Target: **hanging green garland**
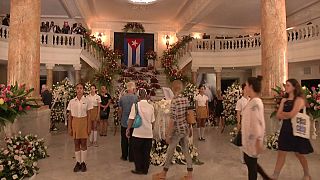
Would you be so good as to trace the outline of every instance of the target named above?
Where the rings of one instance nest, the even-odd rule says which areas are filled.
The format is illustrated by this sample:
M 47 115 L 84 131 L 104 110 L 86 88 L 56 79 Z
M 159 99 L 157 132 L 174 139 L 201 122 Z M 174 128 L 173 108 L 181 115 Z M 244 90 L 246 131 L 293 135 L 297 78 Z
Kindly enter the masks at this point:
M 108 87 L 109 88 L 111 87 L 112 81 L 119 72 L 120 66 L 121 65 L 117 63 L 117 59 L 121 59 L 122 55 L 121 51 L 116 50 L 116 51 L 113 50 L 109 47 L 102 44 L 101 40 L 97 39 L 93 36 L 90 36 L 90 33 L 86 33 L 84 36 L 85 41 L 87 45 L 91 45 L 94 49 L 102 55 L 101 67 L 99 69 L 95 74 L 95 81 L 100 85 L 104 85 Z
M 181 70 L 178 67 L 178 59 L 175 58 L 180 49 L 186 46 L 193 38 L 189 35 L 190 36 L 185 36 L 180 40 L 173 45 L 167 50 L 164 53 L 161 59 L 162 66 L 164 67 L 165 71 L 164 71 L 167 76 L 167 79 L 168 77 L 170 81 L 178 80 L 181 80 L 185 82 L 189 81 L 187 77 L 183 75 L 182 74 Z
M 129 22 L 124 26 L 123 31 L 126 32 L 140 33 L 144 33 L 145 31 L 145 30 L 142 24 L 137 22 Z

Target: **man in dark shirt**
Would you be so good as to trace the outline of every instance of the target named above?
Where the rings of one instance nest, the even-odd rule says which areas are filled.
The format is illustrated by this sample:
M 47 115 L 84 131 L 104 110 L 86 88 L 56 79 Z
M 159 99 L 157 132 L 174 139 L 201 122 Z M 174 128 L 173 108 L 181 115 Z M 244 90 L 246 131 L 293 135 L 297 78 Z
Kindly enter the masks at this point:
M 2 21 L 2 25 L 9 26 L 10 20 L 10 16 L 8 13 L 6 16 Z
M 63 28 L 62 29 L 62 33 L 65 34 L 69 34 L 70 32 L 70 25 L 69 27 L 68 22 L 64 22 Z
M 52 102 L 52 93 L 47 89 L 46 85 L 42 85 L 41 95 L 43 103 L 44 103 L 44 105 L 49 107 L 50 108 L 51 108 Z

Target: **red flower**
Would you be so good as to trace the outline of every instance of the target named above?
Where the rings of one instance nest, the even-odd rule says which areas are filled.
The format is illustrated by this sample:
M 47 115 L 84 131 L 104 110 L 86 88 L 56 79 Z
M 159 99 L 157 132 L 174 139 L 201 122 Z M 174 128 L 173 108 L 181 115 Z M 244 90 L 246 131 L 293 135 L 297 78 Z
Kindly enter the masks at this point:
M 30 106 L 26 106 L 26 110 L 30 110 L 32 108 Z
M 19 106 L 19 111 L 22 111 L 23 109 L 23 107 L 21 106 Z

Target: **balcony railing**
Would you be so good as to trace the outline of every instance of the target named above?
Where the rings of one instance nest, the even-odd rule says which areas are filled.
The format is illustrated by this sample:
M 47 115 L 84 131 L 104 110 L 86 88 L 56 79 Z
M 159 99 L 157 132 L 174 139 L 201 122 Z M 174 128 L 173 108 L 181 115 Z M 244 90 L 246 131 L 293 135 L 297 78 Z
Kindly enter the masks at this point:
M 178 54 L 176 56 L 177 60 L 181 58 L 185 55 L 190 52 L 211 52 L 234 51 L 256 49 L 261 48 L 261 39 L 260 35 L 256 36 L 242 38 L 222 39 L 195 39 L 191 42 L 187 44 L 184 48 L 180 49 Z M 71 48 L 75 48 L 82 49 L 86 51 L 93 57 L 96 59 L 103 59 L 103 54 L 95 49 L 92 45 L 86 44 L 82 35 L 72 34 L 65 34 L 47 33 L 41 32 L 40 37 L 40 42 L 42 46 L 48 47 Z M 298 27 L 287 30 L 289 44 L 299 42 L 307 41 L 316 39 L 320 39 L 320 29 L 318 24 L 314 24 Z M 8 42 L 9 34 L 9 27 L 1 25 L 0 28 L 0 39 Z
M 90 60 L 91 59 L 96 59 L 99 61 L 103 59 L 103 54 L 99 51 L 96 50 L 91 44 L 87 44 L 84 39 L 82 35 L 74 34 L 63 34 L 53 33 L 41 32 L 40 35 L 40 43 L 42 47 L 48 47 L 76 49 L 83 49 L 81 50 L 88 52 L 85 54 L 91 56 Z M 4 41 L 8 41 L 9 39 L 9 27 L 7 26 L 0 25 L 0 40 Z
M 196 39 L 191 42 L 192 43 L 192 47 L 191 51 L 196 52 L 209 52 L 230 51 L 247 50 L 252 49 L 256 49 L 261 47 L 261 36 L 259 35 L 260 36 L 255 36 L 242 38 L 222 39 Z M 320 34 L 319 32 L 320 30 L 318 25 L 308 25 L 306 26 L 298 27 L 287 30 L 288 39 L 288 43 L 292 43 L 318 39 L 320 38 Z

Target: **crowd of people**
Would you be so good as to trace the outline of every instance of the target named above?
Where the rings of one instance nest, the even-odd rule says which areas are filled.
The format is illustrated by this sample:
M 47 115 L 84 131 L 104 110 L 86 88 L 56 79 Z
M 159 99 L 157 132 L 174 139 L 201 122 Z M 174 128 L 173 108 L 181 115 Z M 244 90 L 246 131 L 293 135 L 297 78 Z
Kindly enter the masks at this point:
M 49 32 L 53 33 L 72 34 L 83 34 L 87 31 L 86 30 L 82 25 L 82 23 L 74 23 L 71 28 L 66 20 L 62 27 L 62 28 L 53 21 L 52 20 L 49 24 L 49 21 L 45 21 L 47 22 L 41 22 L 40 28 L 40 32 Z M 6 15 L 2 20 L 2 25 L 7 26 L 11 25 L 10 24 L 10 14 L 6 14 Z
M 41 32 L 61 33 L 64 34 L 83 34 L 87 31 L 86 30 L 82 25 L 81 23 L 74 23 L 70 29 L 70 27 L 67 21 L 65 21 L 61 29 L 60 26 L 55 24 L 53 20 L 52 22 L 51 20 L 50 25 L 48 21 L 46 22 L 41 22 L 40 31 Z
M 285 162 L 286 156 L 288 152 L 294 152 L 302 166 L 304 174 L 303 179 L 307 180 L 311 179 L 309 172 L 308 163 L 305 155 L 313 152 L 312 146 L 309 140 L 301 137 L 294 136 L 291 120 L 305 107 L 305 100 L 300 85 L 297 80 L 293 79 L 287 80 L 285 88 L 286 96 L 281 102 L 280 106 L 277 113 L 277 118 L 283 122 L 279 137 L 279 148 L 274 173 L 270 176 L 266 173 L 258 162 L 258 158 L 263 152 L 263 143 L 265 131 L 264 106 L 260 97 L 262 76 L 248 78 L 247 82 L 242 85 L 242 98 L 238 100 L 236 105 L 237 117 L 238 122 L 237 126 L 241 139 L 240 150 L 241 154 L 240 156 L 241 162 L 247 166 L 249 180 L 256 180 L 258 173 L 266 180 L 278 179 Z M 135 166 L 131 173 L 142 175 L 148 174 L 150 162 L 150 152 L 152 147 L 153 131 L 153 125 L 155 121 L 154 108 L 150 101 L 150 94 L 144 89 L 136 89 L 135 82 L 130 82 L 126 84 L 126 94 L 121 97 L 119 101 L 119 117 L 121 121 L 121 146 L 122 154 L 120 160 L 134 162 Z M 87 140 L 90 146 L 98 147 L 97 137 L 99 131 L 101 136 L 107 135 L 107 121 L 109 117 L 110 109 L 111 97 L 104 85 L 100 88 L 100 94 L 97 94 L 97 89 L 95 85 L 90 85 L 91 93 L 86 97 L 84 97 L 84 85 L 80 83 L 76 85 L 76 97 L 69 102 L 67 110 L 69 111 L 68 128 L 69 134 L 74 138 L 76 163 L 74 168 L 74 172 L 86 172 Z M 193 170 L 191 157 L 188 150 L 189 148 L 188 138 L 193 135 L 192 125 L 188 123 L 187 114 L 190 104 L 189 100 L 182 96 L 183 84 L 180 80 L 175 80 L 172 84 L 172 89 L 174 96 L 171 102 L 169 127 L 166 130 L 166 137 L 165 139 L 169 146 L 166 155 L 166 161 L 162 171 L 153 175 L 153 179 L 165 179 L 176 147 L 180 143 L 187 163 L 187 174 L 182 178 L 187 179 L 192 179 Z M 198 134 L 199 141 L 205 141 L 205 124 L 211 112 L 209 102 L 210 98 L 205 93 L 207 88 L 203 85 L 199 85 L 199 93 L 195 98 L 196 116 L 199 135 Z M 220 122 L 221 131 L 223 131 L 224 124 L 222 116 L 223 107 L 222 103 L 223 97 L 219 91 L 214 107 L 218 118 Z M 46 89 L 43 92 L 44 102 L 50 98 Z M 140 125 L 135 124 L 140 121 Z

